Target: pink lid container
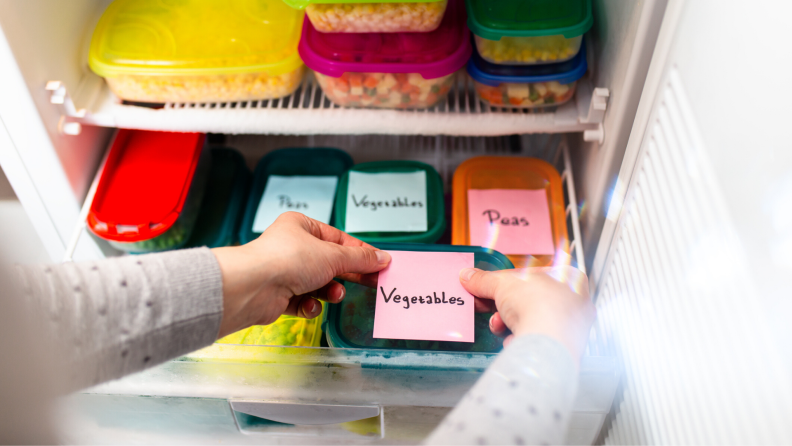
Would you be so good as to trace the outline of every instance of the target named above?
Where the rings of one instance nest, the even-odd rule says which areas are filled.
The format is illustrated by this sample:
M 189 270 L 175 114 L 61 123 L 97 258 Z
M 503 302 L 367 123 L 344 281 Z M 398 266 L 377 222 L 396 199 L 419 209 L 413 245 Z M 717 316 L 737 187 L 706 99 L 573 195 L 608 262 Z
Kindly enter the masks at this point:
M 463 0 L 449 0 L 445 16 L 436 31 L 421 33 L 323 33 L 316 30 L 306 16 L 304 23 L 299 48 L 299 53 L 305 64 L 314 71 L 323 75 L 337 78 L 348 72 L 361 73 L 417 73 L 425 79 L 433 79 L 449 75 L 464 67 L 472 52 Z

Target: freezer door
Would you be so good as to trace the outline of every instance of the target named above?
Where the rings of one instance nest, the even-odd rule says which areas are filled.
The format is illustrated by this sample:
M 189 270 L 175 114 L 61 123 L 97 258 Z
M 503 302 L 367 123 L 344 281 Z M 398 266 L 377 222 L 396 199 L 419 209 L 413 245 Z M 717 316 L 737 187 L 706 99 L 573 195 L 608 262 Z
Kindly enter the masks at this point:
M 626 371 L 618 409 L 604 427 L 605 442 L 644 443 L 786 443 L 792 440 L 789 356 L 781 353 L 790 343 L 790 294 L 788 281 L 792 268 L 792 154 L 788 132 L 792 94 L 786 74 L 792 66 L 792 53 L 780 43 L 788 39 L 788 18 L 792 13 L 792 3 L 764 0 L 740 4 L 715 0 L 670 0 L 619 177 L 608 210 L 609 227 L 605 230 L 591 276 L 597 281 L 598 348 L 618 356 Z

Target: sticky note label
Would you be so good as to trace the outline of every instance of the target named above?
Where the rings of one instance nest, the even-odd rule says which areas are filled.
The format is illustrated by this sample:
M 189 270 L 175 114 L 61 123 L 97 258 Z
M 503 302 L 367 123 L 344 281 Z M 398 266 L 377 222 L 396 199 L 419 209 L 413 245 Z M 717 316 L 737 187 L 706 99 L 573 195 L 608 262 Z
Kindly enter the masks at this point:
M 518 190 L 496 189 L 480 190 L 470 189 L 468 193 L 468 202 L 470 230 L 470 244 L 490 248 L 505 254 L 520 255 L 554 255 L 554 247 L 549 208 L 545 190 Z
M 346 206 L 345 229 L 348 233 L 365 232 L 423 232 L 428 230 L 428 217 L 426 171 L 403 173 L 364 173 L 350 170 Z
M 324 223 L 330 223 L 338 177 L 334 176 L 282 176 L 270 175 L 253 221 L 252 231 L 256 233 L 264 232 L 282 213 L 292 211 L 299 212 Z
M 459 274 L 462 269 L 474 266 L 474 253 L 467 253 L 389 251 L 392 259 L 388 267 L 379 273 L 378 280 L 373 337 L 387 339 L 474 342 L 474 297 L 460 285 Z

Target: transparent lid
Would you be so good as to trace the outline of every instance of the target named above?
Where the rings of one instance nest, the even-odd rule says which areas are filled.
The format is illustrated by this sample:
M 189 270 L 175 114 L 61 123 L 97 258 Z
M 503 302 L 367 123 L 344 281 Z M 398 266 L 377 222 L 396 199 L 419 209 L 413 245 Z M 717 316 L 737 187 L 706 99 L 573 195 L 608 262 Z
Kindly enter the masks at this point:
M 299 54 L 309 68 L 322 74 L 338 78 L 346 72 L 381 73 L 418 73 L 427 80 L 451 74 L 464 66 L 472 51 L 468 30 L 465 24 L 465 12 L 462 0 L 450 0 L 443 20 L 435 31 L 424 33 L 323 33 L 316 30 L 306 17 L 299 49 Z
M 593 24 L 591 0 L 466 0 L 468 15 L 468 24 L 471 30 L 475 35 L 492 40 L 500 40 L 502 36 L 529 37 L 556 35 L 562 35 L 567 38 L 580 36 L 590 29 Z
M 149 75 L 205 75 L 260 72 L 276 75 L 292 71 L 301 65 L 297 50 L 304 13 L 289 7 L 280 0 L 190 0 L 169 1 L 159 0 L 115 0 L 103 14 L 93 34 L 89 55 L 89 65 L 99 76 L 108 77 L 124 74 Z
M 282 0 L 288 5 L 294 8 L 303 9 L 312 4 L 351 4 L 372 3 L 372 0 Z M 379 0 L 375 3 L 428 3 L 437 2 L 443 0 Z

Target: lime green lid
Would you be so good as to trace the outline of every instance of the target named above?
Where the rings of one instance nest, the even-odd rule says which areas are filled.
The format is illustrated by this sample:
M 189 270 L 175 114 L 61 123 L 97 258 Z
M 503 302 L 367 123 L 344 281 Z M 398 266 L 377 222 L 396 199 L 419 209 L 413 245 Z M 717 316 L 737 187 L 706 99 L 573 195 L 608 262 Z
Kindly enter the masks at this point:
M 373 3 L 373 0 L 283 0 L 285 3 L 293 8 L 302 10 L 311 4 L 350 4 Z M 443 0 L 379 0 L 374 3 L 428 3 L 437 2 Z
M 589 0 L 466 0 L 468 15 L 468 25 L 471 31 L 476 35 L 489 40 L 500 40 L 503 36 L 518 37 L 532 37 L 554 35 L 562 35 L 566 38 L 570 38 L 580 36 L 589 30 L 593 24 L 592 6 Z

